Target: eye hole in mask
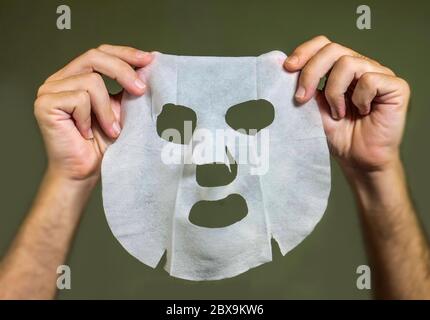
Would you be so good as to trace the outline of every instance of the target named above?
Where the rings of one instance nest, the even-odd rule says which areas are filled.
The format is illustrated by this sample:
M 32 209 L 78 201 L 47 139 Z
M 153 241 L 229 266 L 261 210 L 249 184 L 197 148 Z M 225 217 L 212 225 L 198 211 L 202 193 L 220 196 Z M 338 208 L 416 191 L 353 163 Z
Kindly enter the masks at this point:
M 275 111 L 273 105 L 266 100 L 262 99 L 258 100 L 251 100 L 233 106 L 228 109 L 225 118 L 228 125 L 235 130 L 250 135 L 254 135 L 262 129 L 269 126 L 273 122 L 275 115 Z
M 184 106 L 172 104 L 166 104 L 162 107 L 162 111 L 157 118 L 156 127 L 158 135 L 166 141 L 178 144 L 188 144 L 196 127 L 197 117 L 195 112 L 191 109 Z

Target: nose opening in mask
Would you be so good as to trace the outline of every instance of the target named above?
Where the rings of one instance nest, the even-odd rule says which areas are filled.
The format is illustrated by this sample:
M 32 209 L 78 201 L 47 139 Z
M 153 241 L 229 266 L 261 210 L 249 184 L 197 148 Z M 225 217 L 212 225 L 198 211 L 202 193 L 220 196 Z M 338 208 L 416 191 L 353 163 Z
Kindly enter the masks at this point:
M 219 163 L 213 162 L 213 163 L 197 165 L 196 168 L 196 179 L 198 184 L 203 187 L 215 187 L 224 186 L 229 184 L 234 181 L 237 175 L 237 164 L 230 153 L 227 147 L 225 147 L 225 150 L 228 161 L 228 163 Z

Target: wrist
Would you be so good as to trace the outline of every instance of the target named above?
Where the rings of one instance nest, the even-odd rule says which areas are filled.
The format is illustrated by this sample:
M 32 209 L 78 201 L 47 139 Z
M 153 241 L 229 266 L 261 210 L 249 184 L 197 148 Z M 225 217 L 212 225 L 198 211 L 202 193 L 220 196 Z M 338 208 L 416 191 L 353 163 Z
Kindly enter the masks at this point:
M 345 165 L 340 165 L 355 194 L 360 205 L 366 212 L 375 211 L 391 211 L 396 210 L 408 203 L 408 194 L 402 161 L 398 155 L 393 160 L 376 169 L 367 170 Z
M 340 160 L 339 163 L 341 168 L 348 180 L 351 180 L 351 182 L 357 181 L 367 181 L 370 183 L 378 182 L 382 177 L 390 175 L 397 173 L 402 170 L 403 166 L 399 155 L 392 156 L 394 157 L 382 165 L 365 167 L 360 166 L 352 164 L 348 162 Z
M 85 192 L 91 192 L 97 184 L 99 177 L 98 173 L 85 178 L 78 178 L 70 177 L 68 174 L 52 165 L 49 165 L 45 173 L 45 177 L 49 182 L 65 188 L 69 190 L 74 193 Z
M 51 205 L 61 202 L 63 207 L 71 210 L 65 210 L 65 212 L 72 212 L 81 213 L 92 191 L 96 185 L 98 180 L 98 176 L 94 176 L 83 179 L 77 179 L 71 178 L 64 174 L 59 170 L 48 166 L 48 167 L 45 173 L 41 189 L 42 193 L 46 193 L 45 199 L 50 198 Z

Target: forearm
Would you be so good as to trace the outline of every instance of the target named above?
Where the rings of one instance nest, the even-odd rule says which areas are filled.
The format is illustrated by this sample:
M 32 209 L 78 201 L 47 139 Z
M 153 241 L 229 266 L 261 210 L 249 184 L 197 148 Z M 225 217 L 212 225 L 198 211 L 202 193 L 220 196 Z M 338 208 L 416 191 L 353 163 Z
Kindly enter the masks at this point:
M 64 179 L 50 170 L 48 170 L 32 207 L 10 248 L 0 265 L 0 298 L 17 299 L 46 299 L 55 297 L 56 289 L 57 267 L 64 263 L 76 228 L 89 194 L 95 182 L 79 181 Z
M 409 195 L 402 165 L 400 160 L 396 160 L 384 170 L 367 173 L 360 172 L 353 169 L 343 168 L 355 192 L 359 208 L 364 237 L 371 266 L 374 290 L 376 298 L 413 299 L 430 298 L 430 255 L 428 243 L 419 222 Z

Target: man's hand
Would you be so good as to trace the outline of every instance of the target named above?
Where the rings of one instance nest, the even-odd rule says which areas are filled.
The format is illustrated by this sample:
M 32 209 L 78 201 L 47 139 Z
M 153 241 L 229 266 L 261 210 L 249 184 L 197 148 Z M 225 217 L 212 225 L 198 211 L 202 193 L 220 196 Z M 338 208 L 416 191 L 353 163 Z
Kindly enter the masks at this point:
M 132 48 L 106 45 L 102 45 L 85 53 L 48 78 L 38 91 L 34 111 L 45 142 L 48 158 L 48 169 L 30 211 L 13 242 L 10 249 L 0 264 L 0 299 L 41 299 L 54 298 L 56 290 L 57 267 L 64 263 L 82 212 L 91 190 L 98 178 L 101 159 L 107 145 L 120 134 L 120 101 L 122 92 L 110 97 L 100 73 L 116 80 L 125 90 L 134 95 L 142 95 L 145 91 L 145 85 L 138 77 L 132 66 L 143 67 L 151 62 L 153 55 Z
M 399 152 L 405 121 L 410 92 L 408 84 L 403 80 L 395 76 L 391 70 L 370 59 L 363 56 L 352 50 L 332 42 L 322 35 L 299 46 L 286 60 L 284 66 L 287 70 L 293 72 L 301 70 L 295 99 L 301 103 L 308 101 L 315 95 L 319 106 L 330 149 L 339 162 L 356 194 L 368 254 L 372 269 L 372 287 L 377 298 L 412 299 L 430 299 L 430 250 L 417 218 L 409 196 Z M 317 92 L 317 87 L 321 78 L 327 75 L 324 92 Z
M 134 48 L 108 45 L 102 45 L 95 49 L 91 49 L 48 78 L 38 91 L 34 111 L 43 136 L 47 151 L 49 171 L 55 176 L 59 176 L 71 180 L 86 180 L 98 177 L 101 159 L 107 145 L 120 134 L 120 101 L 122 92 L 112 96 L 108 93 L 101 74 L 116 80 L 125 90 L 134 95 L 142 95 L 145 91 L 145 85 L 139 78 L 133 67 L 144 67 L 152 61 L 152 55 Z
M 290 72 L 301 70 L 296 94 L 296 98 L 299 103 L 307 102 L 317 93 L 316 97 L 319 105 L 325 130 L 331 151 L 343 167 L 348 167 L 361 171 L 374 171 L 383 170 L 397 161 L 399 156 L 398 151 L 404 127 L 407 107 L 410 94 L 408 84 L 403 79 L 396 77 L 392 71 L 373 60 L 365 57 L 350 49 L 329 40 L 323 36 L 318 36 L 296 48 L 292 54 L 286 59 L 284 66 Z M 317 92 L 318 81 L 327 75 L 324 92 Z

